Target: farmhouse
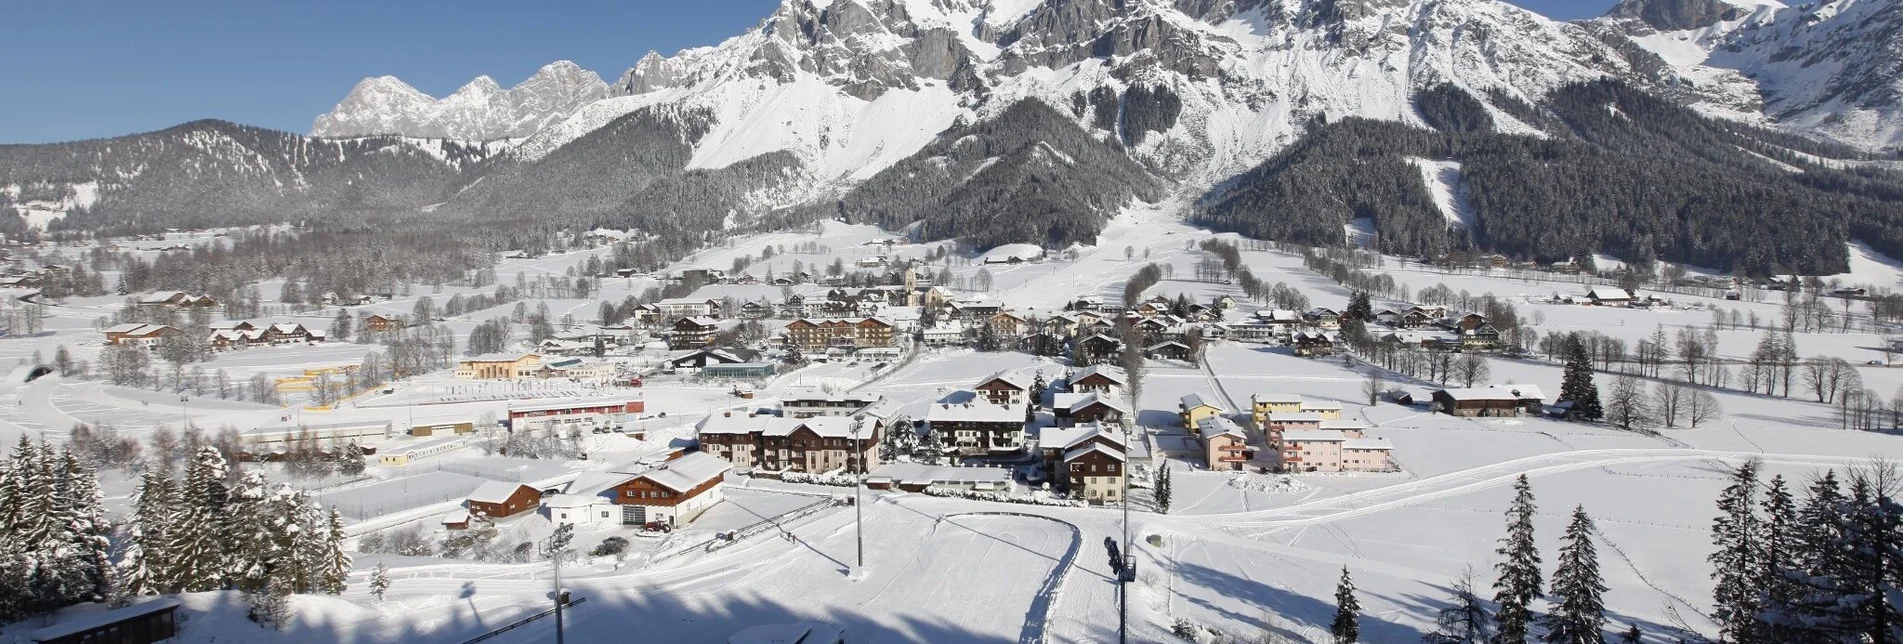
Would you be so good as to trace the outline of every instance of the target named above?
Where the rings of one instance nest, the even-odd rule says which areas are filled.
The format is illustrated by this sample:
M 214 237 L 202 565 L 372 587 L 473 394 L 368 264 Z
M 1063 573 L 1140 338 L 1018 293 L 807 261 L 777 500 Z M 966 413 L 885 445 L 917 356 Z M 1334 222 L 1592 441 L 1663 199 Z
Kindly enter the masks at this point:
M 1432 393 L 1436 410 L 1457 416 L 1522 416 L 1523 404 L 1520 395 L 1512 390 L 1488 387 L 1479 388 L 1464 388 L 1442 389 Z
M 364 333 L 380 333 L 401 330 L 407 326 L 403 319 L 397 316 L 388 316 L 381 314 L 373 314 L 363 318 L 358 325 Z
M 1127 450 L 1127 437 L 1121 430 L 1101 423 L 1090 423 L 1067 427 L 1046 427 L 1040 430 L 1038 450 L 1050 479 L 1063 485 L 1072 492 L 1096 501 L 1113 500 L 1121 495 L 1124 457 Z
M 540 492 L 534 488 L 525 484 L 496 481 L 491 481 L 480 485 L 467 496 L 467 507 L 472 514 L 493 519 L 505 518 L 526 512 L 531 512 L 539 508 Z
M 1334 346 L 1334 340 L 1324 333 L 1318 332 L 1297 332 L 1290 338 L 1294 354 L 1303 357 L 1308 357 L 1332 355 Z
M 1093 392 L 1063 392 L 1052 394 L 1052 407 L 1055 423 L 1059 426 L 1070 426 L 1083 423 L 1100 422 L 1115 425 L 1121 424 L 1129 414 L 1127 407 L 1120 401 L 1121 395 Z
M 995 405 L 1023 408 L 1029 404 L 1029 394 L 1034 383 L 1032 379 L 1021 373 L 1013 372 L 1000 372 L 989 377 L 979 383 L 974 389 L 978 395 Z
M 643 525 L 653 522 L 663 522 L 671 527 L 687 523 L 724 499 L 723 484 L 725 476 L 734 466 L 726 460 L 704 453 L 697 452 L 669 460 L 657 467 L 634 474 L 625 481 L 613 487 L 611 495 L 614 504 L 621 506 L 621 524 L 626 525 Z
M 1120 367 L 1108 364 L 1098 364 L 1087 367 L 1072 374 L 1069 379 L 1068 384 L 1070 391 L 1079 393 L 1090 392 L 1110 394 L 1119 391 L 1128 384 L 1128 374 Z
M 714 365 L 742 364 L 756 356 L 756 352 L 740 349 L 716 348 L 703 347 L 674 354 L 667 359 L 666 365 L 669 370 L 679 373 L 695 373 Z
M 1009 453 L 1022 449 L 1025 415 L 1024 408 L 995 404 L 976 395 L 961 403 L 941 402 L 930 407 L 925 415 L 926 426 L 945 446 L 965 455 Z
M 121 324 L 109 328 L 104 331 L 107 345 L 136 345 L 154 349 L 163 338 L 182 333 L 179 329 L 166 325 L 142 324 Z
M 217 305 L 216 300 L 208 295 L 199 294 L 195 295 L 177 291 L 159 291 L 139 298 L 138 303 L 141 306 L 209 307 Z
M 1631 292 L 1622 288 L 1607 286 L 1590 288 L 1586 296 L 1594 305 L 1607 306 L 1623 306 L 1631 303 L 1634 298 Z

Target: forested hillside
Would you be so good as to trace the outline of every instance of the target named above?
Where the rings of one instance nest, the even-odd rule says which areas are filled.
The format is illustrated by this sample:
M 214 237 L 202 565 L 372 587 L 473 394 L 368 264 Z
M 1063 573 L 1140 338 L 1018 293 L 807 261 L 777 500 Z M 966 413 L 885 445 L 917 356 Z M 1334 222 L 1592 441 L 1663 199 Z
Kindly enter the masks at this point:
M 1537 107 L 1503 101 L 1497 107 L 1548 128 L 1551 139 L 1498 134 L 1479 100 L 1451 86 L 1421 93 L 1415 107 L 1433 131 L 1390 122 L 1350 119 L 1318 127 L 1297 144 L 1204 197 L 1191 218 L 1203 224 L 1256 237 L 1321 244 L 1341 243 L 1343 226 L 1355 218 L 1373 218 L 1381 251 L 1407 255 L 1435 255 L 1456 248 L 1477 248 L 1547 262 L 1599 251 L 1633 261 L 1657 258 L 1725 270 L 1833 273 L 1846 270 L 1848 240 L 1859 239 L 1886 253 L 1903 255 L 1903 180 L 1891 172 L 1869 169 L 1837 170 L 1813 162 L 1812 155 L 1854 159 L 1851 151 L 1794 137 L 1716 121 L 1618 83 L 1604 82 L 1564 87 Z M 1460 189 L 1477 219 L 1470 231 L 1449 225 L 1408 157 L 1454 161 L 1460 165 Z
M 918 236 L 925 239 L 961 238 L 979 249 L 1007 243 L 1036 243 L 1053 247 L 1092 242 L 1109 216 L 1135 198 L 1154 200 L 1162 197 L 1162 183 L 1115 144 L 1095 138 L 1062 113 L 1039 101 L 1027 100 L 1015 104 L 994 119 L 949 129 L 924 149 L 856 187 L 837 201 L 837 214 L 850 221 L 872 223 L 898 230 L 919 221 Z

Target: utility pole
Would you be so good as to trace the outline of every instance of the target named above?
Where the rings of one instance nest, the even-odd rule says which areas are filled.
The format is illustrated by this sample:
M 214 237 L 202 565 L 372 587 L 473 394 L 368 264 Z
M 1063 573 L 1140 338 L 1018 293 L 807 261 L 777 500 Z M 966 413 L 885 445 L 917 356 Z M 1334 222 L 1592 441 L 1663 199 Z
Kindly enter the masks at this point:
M 557 528 L 546 541 L 548 553 L 553 564 L 556 637 L 557 644 L 564 644 L 563 610 L 566 599 L 566 594 L 561 583 L 560 566 L 562 554 L 566 551 L 573 536 L 573 524 L 564 523 Z

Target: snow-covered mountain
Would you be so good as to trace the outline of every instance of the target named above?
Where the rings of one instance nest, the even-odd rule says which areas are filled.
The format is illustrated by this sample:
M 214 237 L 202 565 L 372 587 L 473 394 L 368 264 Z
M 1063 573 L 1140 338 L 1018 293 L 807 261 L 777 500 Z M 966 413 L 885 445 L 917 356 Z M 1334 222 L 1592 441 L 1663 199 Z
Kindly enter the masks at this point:
M 714 47 L 687 50 L 669 58 L 650 53 L 615 83 L 616 97 L 588 105 L 522 144 L 520 156 L 535 159 L 622 115 L 653 106 L 707 111 L 712 118 L 694 151 L 692 167 L 718 167 L 780 149 L 798 156 L 814 194 L 867 178 L 918 150 L 959 119 L 990 119 L 1021 99 L 1033 99 L 1072 113 L 1079 125 L 1122 140 L 1143 163 L 1178 180 L 1209 184 L 1233 175 L 1289 142 L 1311 118 L 1357 116 L 1412 122 L 1411 94 L 1447 81 L 1478 94 L 1499 93 L 1530 102 L 1565 83 L 1612 77 L 1732 111 L 1750 111 L 1749 96 L 1699 90 L 1646 52 L 1609 41 L 1592 26 L 1557 22 L 1497 0 L 788 0 L 756 29 Z M 1125 123 L 1133 91 L 1153 104 L 1134 108 L 1148 121 Z
M 489 76 L 480 76 L 448 96 L 437 100 L 394 77 L 384 76 L 361 80 L 332 112 L 319 116 L 311 129 L 314 137 L 352 137 L 392 134 L 418 138 L 487 141 L 526 137 L 568 116 L 579 107 L 607 97 L 607 86 L 600 76 L 569 61 L 559 61 L 545 66 L 515 87 L 504 90 Z
M 1862 148 L 1893 149 L 1903 145 L 1903 4 L 1892 0 L 1817 0 L 1790 7 L 1771 0 L 1625 0 L 1606 19 L 1631 35 L 1633 41 L 1660 55 L 1681 74 L 1734 85 L 1741 81 L 1762 96 L 1762 114 L 1786 128 L 1821 135 Z

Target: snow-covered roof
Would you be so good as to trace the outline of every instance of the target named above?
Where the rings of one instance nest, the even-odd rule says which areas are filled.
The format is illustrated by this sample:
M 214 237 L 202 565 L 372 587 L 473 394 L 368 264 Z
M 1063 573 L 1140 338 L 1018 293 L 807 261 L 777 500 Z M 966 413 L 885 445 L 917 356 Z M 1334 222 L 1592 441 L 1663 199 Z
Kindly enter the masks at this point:
M 1122 403 L 1118 402 L 1116 396 L 1104 396 L 1094 392 L 1077 393 L 1073 392 L 1059 392 L 1052 394 L 1052 409 L 1057 410 L 1078 410 L 1094 404 L 1101 404 L 1127 414 L 1130 410 Z
M 1520 398 L 1509 389 L 1498 389 L 1490 387 L 1479 387 L 1475 388 L 1454 388 L 1444 389 L 1440 391 L 1457 402 L 1464 401 L 1502 401 L 1517 402 Z
M 1214 403 L 1207 400 L 1199 393 L 1192 393 L 1181 397 L 1180 402 L 1184 409 L 1188 410 L 1203 407 L 1208 407 L 1218 410 L 1219 413 L 1225 409 L 1223 406 Z
M 1229 419 L 1219 416 L 1212 416 L 1197 421 L 1198 429 L 1206 438 L 1220 435 L 1229 434 L 1241 437 L 1245 436 L 1238 425 Z
M 1270 404 L 1299 404 L 1303 403 L 1303 399 L 1299 395 L 1276 393 L 1259 393 L 1251 396 L 1252 402 L 1257 405 Z
M 1048 426 L 1039 430 L 1039 449 L 1068 449 L 1090 439 L 1101 436 L 1121 445 L 1127 445 L 1124 433 L 1119 429 L 1105 425 L 1099 421 L 1067 427 Z
M 1491 388 L 1505 390 L 1521 399 L 1532 399 L 1545 400 L 1546 397 L 1538 386 L 1530 384 L 1493 384 L 1488 386 Z
M 635 478 L 644 478 L 676 492 L 686 492 L 720 477 L 733 467 L 728 461 L 702 452 L 696 452 L 664 463 L 656 468 L 640 474 Z
M 1282 433 L 1282 441 L 1287 442 L 1345 442 L 1350 440 L 1344 432 L 1320 430 L 1289 430 Z
M 179 607 L 182 603 L 176 598 L 154 598 L 120 608 L 90 613 L 63 620 L 52 625 L 27 633 L 27 639 L 36 642 L 50 641 L 103 627 L 125 620 Z
M 788 436 L 802 427 L 806 428 L 821 437 L 832 438 L 848 438 L 852 437 L 855 419 L 848 417 L 823 416 L 803 419 L 776 417 L 769 417 L 763 428 L 765 436 Z
M 761 415 L 738 415 L 728 412 L 724 412 L 720 415 L 714 415 L 704 419 L 700 422 L 697 428 L 698 433 L 705 434 L 749 434 L 764 431 L 767 423 L 776 417 Z
M 1618 300 L 1631 299 L 1631 295 L 1623 289 L 1615 287 L 1606 287 L 1602 286 L 1589 289 L 1588 296 L 1596 299 L 1605 300 Z
M 1339 431 L 1348 431 L 1353 430 L 1357 431 L 1366 429 L 1366 425 L 1357 420 L 1347 419 L 1323 419 L 1320 424 L 1320 428 L 1324 430 Z
M 707 298 L 700 298 L 686 297 L 684 298 L 671 298 L 660 300 L 657 304 L 660 306 L 703 306 L 711 304 L 718 304 L 718 301 Z
M 467 499 L 472 502 L 496 504 L 505 503 L 518 489 L 529 486 L 520 483 L 497 481 L 490 481 L 482 484 L 468 495 Z
M 1081 381 L 1092 376 L 1100 376 L 1113 381 L 1120 385 L 1128 383 L 1128 376 L 1126 371 L 1120 367 L 1110 364 L 1100 363 L 1085 368 L 1076 372 L 1070 377 L 1069 382 L 1073 383 Z
M 1305 411 L 1316 411 L 1333 410 L 1338 411 L 1343 408 L 1341 403 L 1334 401 L 1303 399 L 1301 408 Z
M 1267 415 L 1267 422 L 1271 424 L 1290 423 L 1319 423 L 1323 420 L 1319 412 L 1286 412 L 1284 413 L 1271 413 Z
M 791 387 L 780 397 L 782 401 L 820 401 L 829 402 L 869 404 L 881 398 L 877 394 L 844 392 L 836 393 L 828 392 L 821 388 L 810 386 Z
M 978 383 L 982 385 L 997 381 L 1020 390 L 1029 390 L 1033 383 L 1033 379 L 1020 372 L 1014 371 L 1001 371 L 986 378 Z
M 1119 461 L 1125 460 L 1123 452 L 1111 448 L 1099 442 L 1094 442 L 1066 451 L 1062 460 L 1067 462 L 1093 452 L 1105 454 Z
M 925 419 L 929 422 L 960 422 L 1023 423 L 1026 415 L 1022 410 L 992 403 L 982 398 L 974 398 L 963 403 L 934 403 L 926 412 Z
M 584 508 L 599 502 L 606 502 L 606 498 L 596 495 L 568 494 L 556 494 L 543 499 L 543 505 L 555 509 L 567 509 Z
M 445 524 L 457 524 L 468 523 L 471 519 L 470 513 L 464 509 L 457 509 L 442 516 L 440 523 Z
M 1361 438 L 1359 439 L 1351 439 L 1344 442 L 1343 448 L 1351 450 L 1392 450 L 1394 446 L 1385 439 L 1377 438 Z
M 462 358 L 460 362 L 514 362 L 530 356 L 539 358 L 539 354 L 531 353 L 490 353 Z

